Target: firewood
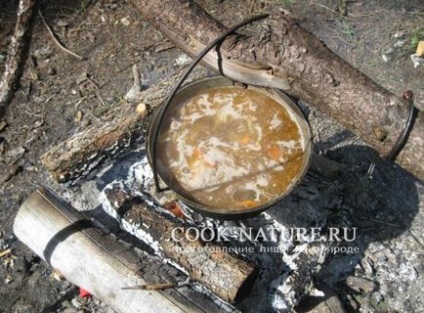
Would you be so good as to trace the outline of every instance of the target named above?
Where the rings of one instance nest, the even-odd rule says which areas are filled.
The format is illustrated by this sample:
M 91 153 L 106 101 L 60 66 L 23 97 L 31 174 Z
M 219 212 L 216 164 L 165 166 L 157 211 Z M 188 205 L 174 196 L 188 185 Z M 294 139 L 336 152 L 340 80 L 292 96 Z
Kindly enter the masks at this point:
M 41 161 L 57 181 L 62 182 L 66 182 L 77 178 L 86 176 L 92 172 L 93 168 L 108 160 L 131 150 L 139 144 L 144 142 L 145 135 L 147 131 L 149 119 L 147 115 L 164 101 L 180 76 L 181 70 L 177 72 L 145 90 L 140 93 L 137 101 L 134 105 L 120 106 L 116 108 L 106 117 L 104 122 L 100 125 L 96 124 L 89 127 L 55 146 L 41 156 Z M 206 70 L 198 67 L 191 75 L 192 80 L 206 75 Z
M 202 231 L 195 225 L 186 223 L 167 212 L 151 208 L 147 202 L 135 199 L 128 195 L 129 202 L 122 201 L 125 191 L 118 188 L 104 190 L 108 201 L 113 207 L 119 219 L 124 219 L 134 225 L 140 225 L 136 227 L 150 235 L 153 240 L 159 244 L 165 258 L 169 258 L 181 266 L 188 272 L 191 279 L 201 283 L 222 299 L 228 302 L 233 303 L 244 297 L 256 279 L 257 270 L 254 266 L 227 251 L 215 243 L 204 242 L 198 238 L 190 239 L 190 231 Z M 173 236 L 178 236 L 177 242 Z M 180 233 L 186 231 L 186 235 Z M 176 234 L 172 233 L 177 230 Z
M 211 53 L 205 63 L 211 68 L 220 72 L 232 79 L 245 83 L 279 88 L 317 108 L 359 135 L 382 156 L 387 155 L 395 145 L 405 125 L 409 111 L 408 106 L 400 97 L 386 90 L 343 60 L 329 49 L 317 37 L 306 30 L 296 21 L 291 18 L 284 12 L 275 7 L 275 12 L 255 28 L 255 35 L 242 37 L 233 36 L 223 43 L 218 57 L 217 52 Z M 191 55 L 196 55 L 210 42 L 226 31 L 226 27 L 211 16 L 192 0 L 131 0 L 132 4 L 138 9 L 140 13 L 181 49 Z M 424 115 L 420 112 L 406 144 L 396 159 L 397 163 L 421 179 L 424 178 Z
M 222 312 L 222 308 L 210 298 L 187 285 L 177 289 L 155 290 L 151 288 L 147 290 L 135 289 L 131 287 L 142 285 L 149 285 L 178 284 L 186 281 L 187 276 L 173 267 L 161 262 L 155 257 L 146 253 L 137 254 L 130 248 L 119 242 L 117 237 L 100 230 L 94 222 L 64 202 L 47 189 L 41 188 L 35 192 L 23 203 L 18 212 L 14 224 L 14 232 L 19 239 L 69 281 L 83 288 L 108 305 L 118 313 L 147 312 L 155 313 L 160 312 Z
M 196 222 L 199 218 L 191 214 L 189 210 L 181 211 L 181 202 L 175 203 L 176 195 L 172 192 L 156 194 L 152 180 L 143 187 L 142 192 L 135 191 L 124 181 L 117 180 L 106 186 L 102 192 L 101 202 L 104 209 L 112 216 L 119 221 L 123 229 L 140 239 L 148 240 L 160 255 L 177 263 L 188 271 L 193 279 L 197 280 L 222 297 L 227 298 L 231 296 L 237 298 L 234 294 L 234 286 L 241 284 L 249 287 L 249 282 L 243 283 L 241 274 L 233 267 L 239 267 L 238 261 L 232 261 L 228 255 L 220 253 L 209 253 L 214 250 L 219 251 L 219 243 L 214 240 L 210 242 L 203 242 L 197 239 L 193 242 L 187 241 L 191 234 L 195 235 L 194 227 L 199 231 L 206 232 L 200 223 Z M 330 253 L 331 241 L 315 243 L 309 243 L 296 252 L 292 262 L 297 265 L 295 271 L 286 266 L 283 271 L 278 273 L 284 280 L 283 296 L 287 302 L 296 305 L 313 285 L 313 277 L 325 262 Z M 311 169 L 306 176 L 304 181 L 305 185 L 321 186 L 325 189 L 341 180 L 346 169 L 340 164 L 314 154 L 311 163 Z M 248 288 L 239 289 L 241 301 L 239 305 L 243 309 L 244 302 L 252 301 L 250 297 L 258 292 L 263 287 L 264 281 L 258 280 L 254 283 L 252 291 L 248 292 Z M 281 210 L 276 210 L 271 209 L 270 216 L 275 218 L 275 213 L 286 228 L 303 223 L 299 219 L 300 213 L 292 220 L 281 217 Z M 201 273 L 193 264 L 197 264 L 198 260 L 204 260 Z M 176 238 L 184 240 L 176 242 L 171 236 L 174 228 L 177 228 Z M 326 200 L 337 198 L 337 193 L 331 191 L 331 196 L 323 196 Z M 230 247 L 247 248 L 242 243 L 238 242 Z M 215 259 L 218 265 L 212 270 L 211 258 Z M 249 253 L 251 260 L 256 260 L 255 252 Z M 316 209 L 328 212 L 325 205 Z M 228 261 L 232 262 L 232 267 L 227 267 Z M 248 227 L 248 219 L 242 222 Z M 249 296 L 243 299 L 246 290 Z M 235 281 L 229 281 L 228 277 L 232 277 Z M 292 207 L 298 207 L 297 201 Z M 307 193 L 308 187 L 302 188 Z M 287 209 L 284 204 L 280 209 Z M 286 254 L 291 255 L 291 250 Z M 259 271 L 263 270 L 258 266 Z
M 19 5 L 14 33 L 9 47 L 4 72 L 0 81 L 0 120 L 3 115 L 5 110 L 12 98 L 19 82 L 23 69 L 24 62 L 30 40 L 32 29 L 32 23 L 34 18 L 34 14 L 38 5 L 38 0 L 20 0 Z
M 408 106 L 395 95 L 389 92 L 352 67 L 331 51 L 316 37 L 302 28 L 297 22 L 282 14 L 275 14 L 264 22 L 266 26 L 258 36 L 272 35 L 273 41 L 256 42 L 256 37 L 235 40 L 234 36 L 221 46 L 223 53 L 222 63 L 224 74 L 236 80 L 259 85 L 278 87 L 318 108 L 360 135 L 382 156 L 391 151 L 404 127 L 408 113 Z M 42 162 L 56 180 L 63 182 L 86 176 L 99 164 L 110 158 L 128 151 L 143 140 L 148 121 L 136 113 L 133 106 L 113 110 L 103 124 L 91 126 L 56 146 L 42 156 Z M 153 1 L 132 1 L 138 7 L 144 16 L 151 21 L 183 50 L 190 54 L 197 54 L 206 44 L 226 30 L 224 26 L 212 18 L 197 5 L 187 0 L 165 1 L 162 6 Z M 420 179 L 424 178 L 424 133 L 423 113 L 419 112 L 407 142 L 395 161 Z M 151 110 L 162 103 L 177 80 L 179 72 L 140 93 L 140 101 Z M 209 67 L 217 69 L 217 56 L 213 54 L 205 59 Z M 192 79 L 203 77 L 205 72 L 197 68 L 192 75 Z

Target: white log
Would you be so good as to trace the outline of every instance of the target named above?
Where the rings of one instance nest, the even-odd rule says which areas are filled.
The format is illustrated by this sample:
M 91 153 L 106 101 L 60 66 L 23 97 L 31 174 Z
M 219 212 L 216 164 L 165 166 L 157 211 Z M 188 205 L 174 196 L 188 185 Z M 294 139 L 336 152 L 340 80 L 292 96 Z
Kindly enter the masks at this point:
M 209 311 L 201 308 L 189 301 L 185 303 L 172 297 L 167 293 L 162 291 L 142 290 L 126 290 L 122 288 L 149 283 L 137 273 L 143 265 L 137 255 L 124 247 L 110 236 L 106 236 L 100 231 L 94 228 L 88 219 L 79 212 L 54 196 L 50 191 L 43 188 L 33 193 L 21 206 L 14 223 L 14 231 L 17 237 L 40 257 L 49 262 L 52 267 L 57 270 L 69 281 L 87 290 L 119 313 L 148 312 L 156 313 L 161 312 L 177 313 L 184 312 L 202 312 Z

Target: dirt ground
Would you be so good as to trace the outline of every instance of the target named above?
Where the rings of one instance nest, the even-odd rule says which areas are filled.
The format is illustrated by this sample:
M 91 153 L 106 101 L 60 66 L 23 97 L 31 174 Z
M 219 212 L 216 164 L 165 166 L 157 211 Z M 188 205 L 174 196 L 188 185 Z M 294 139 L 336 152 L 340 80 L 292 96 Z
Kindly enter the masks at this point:
M 19 88 L 5 115 L 6 126 L 0 128 L 0 252 L 10 249 L 0 260 L 0 312 L 111 312 L 97 300 L 85 301 L 79 298 L 77 288 L 66 282 L 57 281 L 49 267 L 14 237 L 12 230 L 13 220 L 20 204 L 38 185 L 45 183 L 47 175 L 40 164 L 39 156 L 50 147 L 91 124 L 100 124 L 108 111 L 122 104 L 124 96 L 133 83 L 131 67 L 136 63 L 143 77 L 143 85 L 149 85 L 180 67 L 182 53 L 171 45 L 168 40 L 141 18 L 128 3 L 115 0 L 71 0 L 54 1 L 42 0 L 41 11 L 54 32 L 66 47 L 84 57 L 80 61 L 56 47 L 39 17 L 35 21 L 29 56 Z M 424 2 L 420 0 L 349 1 L 343 0 L 306 0 L 256 1 L 204 0 L 199 2 L 213 15 L 229 26 L 249 14 L 260 12 L 268 6 L 277 4 L 293 13 L 303 25 L 322 39 L 333 50 L 353 65 L 391 91 L 400 94 L 407 89 L 413 90 L 417 98 L 417 106 L 424 109 L 424 65 L 414 68 L 409 56 L 414 53 L 417 40 L 424 40 Z M 335 288 L 340 288 L 343 302 L 353 311 L 397 312 L 401 311 L 376 296 L 368 296 L 364 285 L 354 290 L 340 286 L 340 277 L 345 278 L 349 273 L 334 274 L 339 268 L 336 257 L 326 274 Z M 14 24 L 18 1 L 0 0 L 0 73 L 3 69 L 8 45 Z M 424 304 L 405 302 L 410 288 L 397 283 L 395 277 L 391 285 L 377 286 L 381 297 L 399 298 L 400 306 L 404 306 L 404 312 L 423 312 Z M 413 216 L 422 216 L 422 184 L 407 176 L 402 182 L 404 188 L 416 188 Z M 367 248 L 371 259 L 385 250 L 397 251 L 393 236 Z M 341 153 L 336 145 L 329 145 L 324 152 L 331 158 L 337 159 Z M 422 280 L 424 267 L 422 260 L 411 275 Z M 412 250 L 423 253 L 422 237 L 414 235 L 417 242 Z M 378 269 L 374 267 L 366 281 L 374 280 L 378 284 Z M 12 168 L 19 170 L 5 181 Z M 384 179 L 397 181 L 398 177 L 388 177 Z M 407 193 L 399 192 L 401 196 L 407 197 Z M 389 256 L 386 263 L 394 262 Z M 420 228 L 412 230 L 419 234 Z M 402 199 L 408 204 L 411 199 Z M 412 225 L 412 216 L 407 225 Z

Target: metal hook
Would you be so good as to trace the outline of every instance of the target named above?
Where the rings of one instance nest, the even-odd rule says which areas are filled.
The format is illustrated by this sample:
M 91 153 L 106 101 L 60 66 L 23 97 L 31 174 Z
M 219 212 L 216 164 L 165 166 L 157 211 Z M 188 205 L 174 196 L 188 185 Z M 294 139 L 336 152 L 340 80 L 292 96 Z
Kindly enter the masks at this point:
M 267 18 L 270 14 L 263 14 L 248 19 L 232 27 L 220 36 L 214 40 L 206 47 L 200 52 L 188 69 L 184 72 L 182 76 L 172 90 L 169 96 L 160 109 L 159 115 L 160 114 L 158 122 L 153 129 L 153 148 L 151 152 L 152 162 L 152 167 L 155 187 L 157 192 L 159 193 L 167 189 L 160 188 L 157 170 L 156 149 L 156 143 L 158 139 L 160 127 L 164 119 L 167 110 L 177 91 L 178 90 L 194 68 L 210 50 L 212 50 L 216 45 L 220 43 L 228 36 L 234 32 L 238 29 L 244 26 L 253 22 L 261 20 Z
M 408 90 L 403 93 L 403 99 L 409 104 L 409 108 L 408 117 L 404 127 L 393 147 L 389 152 L 384 158 L 385 159 L 390 161 L 394 161 L 397 156 L 406 143 L 406 142 L 413 127 L 415 120 L 417 111 L 414 104 L 414 96 L 412 91 Z M 365 176 L 367 178 L 371 178 L 375 168 L 377 159 L 378 159 L 378 153 L 372 161 L 368 170 Z

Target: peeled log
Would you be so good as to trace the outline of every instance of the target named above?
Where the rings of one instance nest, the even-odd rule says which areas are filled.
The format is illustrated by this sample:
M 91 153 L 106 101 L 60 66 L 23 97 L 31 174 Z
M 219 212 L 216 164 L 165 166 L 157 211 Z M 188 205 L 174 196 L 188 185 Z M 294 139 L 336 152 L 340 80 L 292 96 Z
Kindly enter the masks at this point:
M 386 156 L 395 144 L 406 122 L 409 107 L 396 95 L 386 90 L 336 55 L 321 41 L 314 35 L 304 29 L 295 21 L 276 8 L 276 12 L 255 27 L 255 36 L 241 38 L 233 37 L 227 39 L 221 47 L 223 58 L 223 73 L 230 78 L 247 83 L 280 88 L 292 95 L 316 107 L 359 135 L 382 156 Z M 204 46 L 224 32 L 227 28 L 208 14 L 198 5 L 190 0 L 131 0 L 132 4 L 155 26 L 184 51 L 191 55 L 198 54 Z M 397 163 L 420 179 L 424 178 L 424 118 L 420 112 L 406 144 L 396 159 Z M 216 56 L 210 55 L 206 62 L 209 67 L 218 70 Z M 247 79 L 243 80 L 243 71 Z M 269 77 L 270 72 L 275 79 Z M 251 75 L 256 71 L 257 75 Z
M 132 250 L 120 243 L 115 236 L 100 231 L 94 223 L 82 214 L 59 199 L 50 191 L 40 188 L 29 197 L 21 206 L 14 221 L 14 232 L 18 238 L 39 256 L 47 261 L 54 269 L 58 271 L 69 281 L 87 290 L 96 297 L 107 304 L 118 313 L 136 313 L 140 312 L 153 313 L 161 312 L 176 313 L 213 313 L 222 312 L 222 308 L 212 300 L 188 286 L 175 289 L 171 288 L 163 291 L 149 290 L 125 289 L 140 285 L 152 285 L 168 283 L 177 283 L 185 280 L 186 276 L 174 268 L 145 253 L 138 255 Z

